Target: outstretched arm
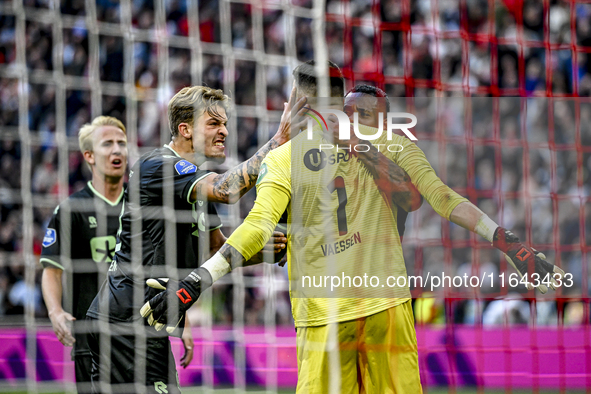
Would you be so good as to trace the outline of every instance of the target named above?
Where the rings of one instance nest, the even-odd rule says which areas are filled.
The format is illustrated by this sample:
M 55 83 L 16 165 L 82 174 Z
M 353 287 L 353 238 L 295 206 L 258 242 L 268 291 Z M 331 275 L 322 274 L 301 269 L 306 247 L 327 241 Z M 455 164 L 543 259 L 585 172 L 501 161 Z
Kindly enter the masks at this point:
M 527 286 L 530 290 L 537 286 L 541 293 L 546 293 L 549 286 L 554 291 L 559 279 L 566 274 L 562 269 L 546 261 L 545 255 L 521 242 L 512 232 L 499 226 L 471 202 L 462 202 L 455 207 L 450 216 L 450 221 L 479 235 L 491 242 L 493 246 L 502 251 L 507 262 L 516 269 L 521 276 L 527 278 L 529 284 Z
M 524 244 L 511 232 L 499 226 L 473 204 L 457 194 L 439 179 L 428 162 L 423 152 L 415 144 L 408 144 L 399 155 L 397 161 L 400 165 L 416 182 L 416 186 L 438 214 L 455 223 L 487 239 L 495 247 L 503 252 L 508 263 L 516 269 L 521 276 L 527 276 L 529 281 L 535 284 L 529 288 L 537 287 L 544 294 L 548 287 L 555 289 L 556 280 L 565 274 L 560 268 L 546 261 L 543 254 Z M 532 281 L 534 272 L 539 277 L 539 282 Z M 547 287 L 541 283 L 545 278 Z

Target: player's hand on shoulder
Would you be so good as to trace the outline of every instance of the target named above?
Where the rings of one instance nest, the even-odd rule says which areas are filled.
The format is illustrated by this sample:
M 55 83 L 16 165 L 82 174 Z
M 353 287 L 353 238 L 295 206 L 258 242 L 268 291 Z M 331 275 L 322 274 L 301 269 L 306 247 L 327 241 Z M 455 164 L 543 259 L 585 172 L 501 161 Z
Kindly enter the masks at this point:
M 150 326 L 154 326 L 157 331 L 161 331 L 164 327 L 168 333 L 172 334 L 178 326 L 186 312 L 197 300 L 201 293 L 202 279 L 194 270 L 185 279 L 178 281 L 167 278 L 148 279 L 146 283 L 148 286 L 162 291 L 144 304 L 140 310 L 141 316 L 147 319 Z M 169 306 L 169 301 L 175 301 Z
M 55 333 L 57 337 L 62 344 L 66 346 L 73 346 L 75 340 L 72 334 L 71 325 L 72 327 L 72 322 L 76 320 L 72 315 L 62 309 L 61 311 L 54 313 L 50 313 L 49 316 Z
M 305 128 L 307 121 L 305 115 L 308 110 L 305 106 L 307 101 L 307 97 L 303 97 L 298 100 L 296 96 L 296 88 L 293 86 L 291 93 L 290 98 L 288 103 L 284 103 L 284 110 L 281 119 L 280 126 L 273 139 L 280 145 L 284 144 L 297 134 L 301 129 Z
M 555 291 L 565 274 L 561 268 L 547 261 L 545 255 L 521 242 L 512 232 L 501 227 L 497 227 L 493 237 L 493 246 L 504 252 L 506 261 L 516 269 L 522 278 L 527 278 L 527 288 L 531 290 L 535 287 L 542 293 L 546 293 L 549 287 Z

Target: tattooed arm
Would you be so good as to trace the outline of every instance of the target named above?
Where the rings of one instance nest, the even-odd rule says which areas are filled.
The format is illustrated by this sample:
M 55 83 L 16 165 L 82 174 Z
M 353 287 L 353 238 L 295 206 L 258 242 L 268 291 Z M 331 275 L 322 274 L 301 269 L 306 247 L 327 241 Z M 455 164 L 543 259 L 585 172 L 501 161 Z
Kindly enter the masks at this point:
M 255 185 L 262 161 L 270 151 L 280 145 L 277 139 L 274 137 L 260 149 L 248 160 L 242 163 L 222 174 L 212 174 L 199 181 L 191 193 L 192 202 L 198 199 L 206 199 L 210 201 L 231 204 L 236 202 Z
M 259 258 L 260 252 L 252 258 L 247 262 L 240 252 L 232 246 L 226 243 L 221 247 L 219 251 L 233 269 L 237 268 L 237 267 L 253 265 L 262 262 L 262 258 L 260 261 Z
M 197 183 L 191 192 L 191 197 L 192 201 L 206 199 L 210 201 L 230 204 L 236 202 L 255 185 L 257 179 L 261 164 L 268 152 L 283 144 L 291 139 L 291 130 L 297 131 L 304 126 L 305 122 L 304 115 L 308 109 L 304 107 L 308 99 L 304 97 L 296 101 L 296 91 L 294 87 L 292 91 L 289 102 L 285 104 L 284 111 L 281 118 L 281 122 L 277 132 L 270 141 L 261 148 L 248 160 L 238 165 L 225 173 L 217 175 L 213 173 Z
M 247 260 L 245 258 L 239 251 L 229 244 L 225 243 L 219 250 L 219 252 L 226 260 L 230 265 L 232 269 L 254 265 L 264 262 L 272 263 L 274 262 L 264 258 L 263 250 L 254 255 L 251 259 Z M 273 237 L 267 245 L 272 245 L 270 244 L 274 241 Z

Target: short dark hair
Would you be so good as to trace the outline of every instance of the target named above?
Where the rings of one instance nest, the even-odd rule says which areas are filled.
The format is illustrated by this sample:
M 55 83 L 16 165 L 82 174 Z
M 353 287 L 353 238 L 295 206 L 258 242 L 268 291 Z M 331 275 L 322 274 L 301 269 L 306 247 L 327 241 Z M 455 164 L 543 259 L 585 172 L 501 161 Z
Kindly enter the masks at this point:
M 317 96 L 317 79 L 314 60 L 309 60 L 294 69 L 293 74 L 296 85 L 303 90 L 304 90 L 307 95 L 315 97 Z M 330 89 L 331 97 L 335 97 L 344 98 L 344 77 L 339 67 L 333 62 L 329 60 L 327 64 L 328 66 L 330 85 Z
M 381 89 L 377 87 L 365 84 L 358 84 L 347 93 L 347 95 L 351 93 L 360 93 L 369 95 L 380 98 L 385 98 L 386 104 L 386 111 L 389 112 L 390 110 L 390 102 L 388 97 L 386 93 Z

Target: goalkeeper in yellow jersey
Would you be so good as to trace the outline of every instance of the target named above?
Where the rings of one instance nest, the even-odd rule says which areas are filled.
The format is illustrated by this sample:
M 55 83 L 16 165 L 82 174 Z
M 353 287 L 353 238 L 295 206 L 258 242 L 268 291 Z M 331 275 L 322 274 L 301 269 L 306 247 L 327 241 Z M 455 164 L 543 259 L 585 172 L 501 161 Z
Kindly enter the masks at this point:
M 396 221 L 397 211 L 392 203 L 404 196 L 414 201 L 406 183 L 399 180 L 401 168 L 421 194 L 441 216 L 483 236 L 508 255 L 520 273 L 561 273 L 560 269 L 543 260 L 542 256 L 523 244 L 511 233 L 499 227 L 476 207 L 442 183 L 419 148 L 406 138 L 385 133 L 379 136 L 375 128 L 358 125 L 358 130 L 363 136 L 377 135 L 371 142 L 357 138 L 355 132 L 349 141 L 333 140 L 334 123 L 317 115 L 318 125 L 311 130 L 303 132 L 283 146 L 269 153 L 262 166 L 257 183 L 257 198 L 251 213 L 214 256 L 182 281 L 172 284 L 165 279 L 149 279 L 150 286 L 165 290 L 145 304 L 140 313 L 157 329 L 173 329 L 190 305 L 178 300 L 175 294 L 190 294 L 192 300 L 219 278 L 250 259 L 270 237 L 282 213 L 288 208 L 288 265 L 293 314 L 297 331 L 298 363 L 298 393 L 352 392 L 421 393 L 415 330 L 406 273 Z M 305 64 L 293 70 L 299 96 L 316 97 L 315 65 Z M 343 79 L 336 67 L 329 67 L 331 94 L 335 100 L 332 109 L 343 109 Z M 392 146 L 396 149 L 377 149 Z M 354 150 L 352 146 L 365 147 Z

